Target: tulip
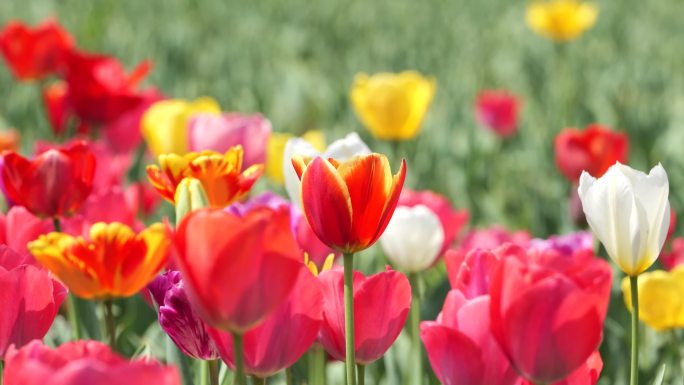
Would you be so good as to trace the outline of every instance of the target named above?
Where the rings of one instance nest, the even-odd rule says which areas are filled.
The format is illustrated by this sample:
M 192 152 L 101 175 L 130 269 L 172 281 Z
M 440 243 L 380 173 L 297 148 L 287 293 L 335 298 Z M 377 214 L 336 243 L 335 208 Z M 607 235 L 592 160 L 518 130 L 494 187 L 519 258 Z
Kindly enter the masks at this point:
M 5 153 L 3 157 L 3 165 L 1 173 L 5 194 L 10 201 L 22 206 L 37 216 L 46 217 L 57 217 L 73 214 L 88 196 L 92 190 L 95 171 L 95 158 L 85 142 L 77 142 L 68 147 L 60 149 L 51 149 L 40 154 L 32 160 L 27 159 L 14 152 Z
M 242 171 L 243 150 L 241 146 L 237 146 L 228 150 L 224 155 L 211 151 L 205 151 L 198 153 L 189 153 L 183 156 L 173 154 L 159 155 L 159 161 L 160 167 L 151 164 L 147 168 L 148 179 L 161 196 L 171 202 L 175 202 L 176 189 L 184 178 L 189 177 L 199 180 L 206 193 L 209 204 L 213 207 L 222 208 L 246 195 L 263 171 L 263 165 L 254 165 Z
M 191 117 L 200 114 L 207 114 L 220 115 L 220 106 L 213 98 L 204 97 L 191 101 L 179 99 L 162 100 L 151 105 L 143 115 L 140 125 L 143 136 L 149 148 L 155 156 L 171 153 L 183 155 L 189 151 L 188 136 L 188 127 Z
M 196 179 L 186 177 L 181 181 L 176 190 L 174 199 L 176 207 L 176 219 L 179 223 L 181 219 L 190 212 L 206 207 L 209 205 L 206 193 L 200 182 Z
M 564 255 L 571 256 L 576 252 L 582 250 L 594 250 L 594 241 L 591 233 L 587 231 L 580 231 L 563 235 L 555 235 L 551 236 L 547 239 L 532 239 L 529 244 L 529 248 L 543 251 L 551 249 L 556 251 Z
M 244 163 L 245 167 L 257 164 L 263 164 L 266 159 L 267 144 L 271 135 L 272 129 L 271 122 L 260 114 L 248 115 L 243 115 L 236 113 L 229 113 L 221 116 L 210 114 L 199 114 L 192 117 L 188 123 L 189 151 L 196 151 L 210 150 L 222 153 L 237 145 L 241 145 L 244 150 Z
M 434 96 L 436 88 L 436 80 L 431 77 L 425 77 L 414 71 L 405 71 L 397 74 L 391 73 L 379 73 L 372 76 L 362 73 L 356 75 L 350 93 L 352 104 L 357 115 L 374 137 L 383 140 L 408 140 L 413 138 L 419 133 L 420 127 Z
M 39 341 L 34 341 L 20 349 L 10 349 L 6 356 L 6 367 L 4 375 L 4 385 L 84 385 L 88 384 L 109 385 L 122 385 L 152 383 L 159 385 L 182 385 L 177 369 L 170 366 L 162 366 L 151 358 L 138 359 L 130 361 L 113 353 L 107 346 L 95 341 L 88 341 L 82 340 L 63 344 L 56 348 L 52 349 L 44 345 Z
M 140 291 L 155 277 L 166 261 L 166 256 L 171 242 L 166 227 L 158 222 L 137 234 L 126 225 L 116 222 L 108 224 L 99 221 L 90 228 L 89 237 L 73 236 L 67 234 L 55 232 L 40 236 L 37 240 L 29 243 L 28 248 L 37 260 L 68 286 L 71 292 L 80 297 L 87 299 L 107 299 L 115 297 L 129 297 Z
M 344 137 L 335 141 L 324 150 L 314 146 L 304 138 L 293 138 L 289 140 L 285 146 L 283 154 L 282 172 L 284 176 L 285 187 L 292 202 L 296 207 L 301 208 L 301 182 L 292 163 L 291 158 L 296 155 L 306 157 L 322 156 L 324 158 L 333 158 L 339 161 L 346 161 L 357 155 L 367 155 L 372 152 L 356 133 L 351 133 Z
M 684 263 L 684 238 L 680 237 L 676 237 L 670 242 L 670 246 L 668 251 L 663 253 L 659 260 L 666 269 L 671 270 L 680 265 Z
M 488 295 L 479 296 L 469 300 L 459 290 L 450 290 L 441 312 L 436 321 L 426 321 L 421 323 L 420 336 L 425 346 L 431 366 L 441 383 L 448 385 L 466 384 L 479 385 L 497 384 L 502 385 L 516 385 L 519 377 L 499 347 L 490 330 L 490 299 Z
M 415 191 L 407 189 L 403 189 L 398 202 L 398 206 L 402 206 L 413 207 L 417 205 L 423 205 L 427 207 L 436 214 L 440 221 L 444 232 L 444 243 L 438 255 L 443 255 L 446 250 L 454 243 L 458 235 L 466 224 L 469 217 L 467 210 L 454 210 L 452 206 L 446 198 L 431 191 Z
M 66 131 L 72 111 L 68 99 L 68 88 L 66 82 L 60 81 L 47 85 L 42 91 L 43 102 L 45 107 L 48 120 L 53 131 L 57 135 L 61 135 Z
M 486 249 L 477 248 L 468 250 L 451 250 L 446 253 L 445 260 L 449 281 L 452 288 L 458 290 L 465 298 L 470 299 L 489 294 L 489 288 L 491 280 L 500 263 L 500 257 L 496 252 Z
M 102 189 L 91 194 L 75 215 L 61 222 L 61 227 L 63 232 L 73 235 L 82 235 L 87 237 L 91 228 L 95 223 L 102 222 L 108 223 L 119 222 L 137 230 L 144 227 L 136 218 L 138 209 L 137 202 L 131 201 L 124 190 L 118 186 L 114 186 L 106 189 Z
M 297 282 L 291 291 L 286 301 L 277 308 L 265 321 L 255 328 L 248 331 L 244 334 L 244 348 L 245 372 L 253 376 L 264 379 L 271 376 L 277 372 L 293 365 L 311 346 L 315 341 L 322 323 L 323 313 L 323 303 L 322 284 L 304 268 L 300 266 Z M 235 356 L 233 352 L 233 339 L 230 334 L 217 329 L 212 328 L 209 332 L 216 344 L 223 360 L 231 367 L 235 367 Z M 288 333 L 281 333 L 284 329 Z
M 34 339 L 42 339 L 52 324 L 61 304 L 66 296 L 66 291 L 62 285 L 51 277 L 46 270 L 34 265 L 30 255 L 21 255 L 3 244 L 0 248 L 0 302 L 2 306 L 2 312 L 0 312 L 0 360 L 2 360 L 9 346 L 13 345 L 18 349 Z
M 397 267 L 411 273 L 415 273 L 426 269 L 432 265 L 438 254 L 444 242 L 444 232 L 440 220 L 430 209 L 423 205 L 419 205 L 412 207 L 398 206 L 380 240 L 380 245 L 390 261 Z
M 560 171 L 570 182 L 575 183 L 579 181 L 582 171 L 586 171 L 594 177 L 600 177 L 616 162 L 626 162 L 628 157 L 629 139 L 625 133 L 616 132 L 607 127 L 597 124 L 592 124 L 582 131 L 572 128 L 565 129 L 556 136 L 554 144 L 555 150 L 555 161 Z
M 641 274 L 638 283 L 638 295 L 640 300 L 639 319 L 654 329 L 660 331 L 684 327 L 684 267 L 680 266 L 668 271 L 657 270 Z M 629 278 L 625 277 L 621 286 L 626 306 L 629 311 L 633 310 Z
M 506 138 L 513 135 L 517 132 L 518 122 L 518 112 L 520 103 L 517 97 L 505 91 L 495 90 L 487 90 L 479 93 L 477 97 L 475 111 L 478 122 L 502 138 Z
M 527 9 L 527 23 L 532 30 L 540 35 L 551 39 L 558 42 L 562 42 L 572 40 L 580 36 L 595 24 L 598 14 L 598 9 L 594 4 L 575 0 L 549 0 L 544 2 L 538 1 L 531 3 Z
M 148 289 L 159 308 L 159 322 L 161 327 L 183 353 L 191 357 L 203 360 L 213 360 L 218 358 L 219 354 L 216 345 L 209 335 L 207 326 L 193 309 L 186 293 L 184 284 L 179 271 L 168 271 L 158 277 L 148 285 Z
M 265 172 L 270 179 L 279 184 L 282 184 L 286 181 L 283 173 L 284 168 L 292 168 L 291 163 L 291 158 L 292 154 L 289 155 L 285 153 L 287 143 L 293 140 L 301 141 L 315 150 L 317 154 L 325 149 L 326 145 L 325 137 L 322 131 L 313 130 L 305 132 L 301 137 L 295 138 L 291 133 L 272 133 L 267 144 L 267 151 Z M 292 173 L 297 181 L 296 174 L 292 169 Z
M 523 230 L 517 231 L 510 231 L 499 225 L 494 225 L 490 227 L 482 229 L 473 229 L 466 235 L 461 243 L 459 248 L 467 252 L 468 251 L 476 248 L 491 249 L 495 249 L 500 246 L 507 243 L 512 243 L 523 247 L 527 247 L 531 239 L 529 233 Z
M 367 365 L 381 358 L 398 336 L 403 327 L 411 305 L 411 287 L 408 280 L 402 273 L 389 270 L 366 277 L 360 272 L 354 271 L 354 303 L 355 363 Z M 321 272 L 318 278 L 323 283 L 323 324 L 320 331 L 319 340 L 329 354 L 337 360 L 345 361 L 345 333 L 344 310 L 342 303 L 344 280 L 343 272 L 338 269 Z
M 526 379 L 534 383 L 552 383 L 563 379 L 579 368 L 599 346 L 611 290 L 611 268 L 606 262 L 595 257 L 591 251 L 583 250 L 569 257 L 552 250 L 527 252 L 513 244 L 496 251 L 502 259 L 490 282 L 490 302 L 491 330 L 502 350 L 519 373 Z
M 68 53 L 74 46 L 73 38 L 56 21 L 49 19 L 32 29 L 19 21 L 9 21 L 0 32 L 0 52 L 4 58 L 13 74 L 18 80 L 35 80 L 64 71 L 66 66 L 66 57 Z
M 600 354 L 597 350 L 589 357 L 585 363 L 563 380 L 554 383 L 553 385 L 595 385 L 598 381 L 603 366 L 603 362 L 601 358 Z M 521 378 L 520 381 L 517 385 L 534 385 L 534 384 Z
M 135 106 L 127 110 L 108 122 L 101 130 L 103 138 L 110 147 L 115 151 L 119 153 L 133 153 L 139 147 L 143 140 L 141 129 L 142 118 L 145 112 L 155 103 L 163 99 L 164 95 L 160 93 L 157 89 L 152 88 L 139 92 L 140 100 Z
M 45 234 L 51 231 L 53 225 L 49 221 L 38 218 L 29 212 L 24 207 L 18 206 L 14 206 L 5 214 L 0 214 L 0 245 L 6 245 L 10 248 L 18 253 L 23 253 L 28 252 L 27 245 L 30 241 L 37 239 L 41 234 Z

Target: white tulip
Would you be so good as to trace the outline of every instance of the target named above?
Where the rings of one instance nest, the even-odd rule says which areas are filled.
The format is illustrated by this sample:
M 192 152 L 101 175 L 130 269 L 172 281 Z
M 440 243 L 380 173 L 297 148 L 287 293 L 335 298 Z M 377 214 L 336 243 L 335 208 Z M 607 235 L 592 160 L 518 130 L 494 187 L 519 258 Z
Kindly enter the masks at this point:
M 309 143 L 300 138 L 294 138 L 287 141 L 283 155 L 283 171 L 286 190 L 293 204 L 301 208 L 300 196 L 301 184 L 292 165 L 291 160 L 292 156 L 299 155 L 310 157 L 322 156 L 326 158 L 333 158 L 343 162 L 355 156 L 370 154 L 371 152 L 367 145 L 360 138 L 357 133 L 353 132 L 342 138 L 330 144 L 322 154 Z
M 401 206 L 397 207 L 394 214 L 379 241 L 384 252 L 395 267 L 408 272 L 418 272 L 430 267 L 438 256 L 443 244 L 445 235 L 440 220 L 434 212 L 424 205 L 417 205 L 413 207 Z
M 656 260 L 665 241 L 670 221 L 670 207 L 668 199 L 669 185 L 667 174 L 660 163 L 652 169 L 648 175 L 618 162 L 614 165 L 598 180 L 586 172 L 582 173 L 578 190 L 579 195 L 587 221 L 595 235 L 602 243 L 611 259 L 628 275 L 635 276 L 649 268 Z

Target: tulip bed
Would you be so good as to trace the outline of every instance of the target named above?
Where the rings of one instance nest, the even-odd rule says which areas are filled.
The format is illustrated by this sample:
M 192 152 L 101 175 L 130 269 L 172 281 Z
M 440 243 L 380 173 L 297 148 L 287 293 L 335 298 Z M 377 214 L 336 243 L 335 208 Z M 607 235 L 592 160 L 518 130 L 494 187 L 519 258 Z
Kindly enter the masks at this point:
M 674 2 L 544 0 L 539 2 L 471 1 L 276 2 L 164 0 L 103 2 L 0 1 L 0 202 L 0 385 L 135 384 L 154 381 L 160 385 L 277 384 L 450 384 L 513 385 L 678 384 L 684 373 L 681 329 L 684 325 L 684 239 L 676 218 L 682 209 L 682 127 L 684 123 L 681 4 Z

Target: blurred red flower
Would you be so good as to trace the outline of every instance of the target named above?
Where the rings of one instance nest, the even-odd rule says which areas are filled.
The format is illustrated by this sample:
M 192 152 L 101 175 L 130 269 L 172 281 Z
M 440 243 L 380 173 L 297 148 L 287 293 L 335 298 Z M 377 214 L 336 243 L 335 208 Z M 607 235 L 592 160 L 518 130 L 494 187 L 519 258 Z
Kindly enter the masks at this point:
M 476 117 L 478 122 L 502 138 L 506 138 L 513 135 L 517 132 L 518 118 L 518 114 L 520 102 L 517 97 L 504 90 L 485 90 L 478 94 L 476 102 Z
M 0 214 L 0 245 L 6 245 L 15 251 L 22 254 L 28 252 L 27 243 L 36 239 L 41 235 L 53 231 L 53 225 L 50 221 L 41 219 L 28 212 L 24 207 L 18 206 L 14 206 L 5 214 Z
M 354 334 L 356 362 L 365 365 L 372 363 L 381 357 L 394 342 L 403 328 L 411 303 L 411 288 L 408 280 L 401 272 L 389 270 L 367 277 L 355 270 L 353 275 L 354 299 Z M 320 272 L 319 279 L 323 284 L 324 310 L 323 324 L 320 331 L 319 340 L 329 354 L 337 360 L 345 361 L 345 332 L 343 296 L 344 284 L 343 270 L 336 269 Z
M 299 274 L 298 279 L 287 300 L 259 326 L 246 332 L 243 336 L 245 368 L 246 373 L 256 377 L 265 378 L 293 365 L 309 348 L 316 339 L 322 322 L 323 300 L 322 290 L 320 282 L 302 265 Z M 222 358 L 229 366 L 234 367 L 233 340 L 231 334 L 217 329 L 210 328 L 209 333 L 216 345 Z
M 592 124 L 582 131 L 575 128 L 566 128 L 555 137 L 555 160 L 560 171 L 570 182 L 577 183 L 583 170 L 597 178 L 601 177 L 609 168 L 617 162 L 626 163 L 628 158 L 629 138 L 625 133 L 616 132 L 605 126 L 597 124 Z
M 56 21 L 49 19 L 32 28 L 19 21 L 9 21 L 0 32 L 0 51 L 15 77 L 20 80 L 31 80 L 40 79 L 46 76 L 65 71 L 67 57 L 74 45 L 73 39 Z
M 259 206 L 242 216 L 218 210 L 204 209 L 186 215 L 178 227 L 175 240 L 176 252 L 176 262 L 185 283 L 189 297 L 201 317 L 213 327 L 232 332 L 243 333 L 261 323 L 287 299 L 295 283 L 301 267 L 303 258 L 290 229 L 290 219 L 286 208 L 275 210 Z
M 94 155 L 85 142 L 78 141 L 67 147 L 51 149 L 41 153 L 32 160 L 27 159 L 14 152 L 4 153 L 1 174 L 3 186 L 6 196 L 11 202 L 25 207 L 34 214 L 41 217 L 52 217 L 67 216 L 73 214 L 85 200 L 92 190 L 96 163 Z
M 162 365 L 150 358 L 139 359 L 130 361 L 112 352 L 109 347 L 99 342 L 82 340 L 66 343 L 56 348 L 52 349 L 35 340 L 19 350 L 12 348 L 7 352 L 4 379 L 5 385 L 117 385 L 127 385 L 153 383 L 157 385 L 181 385 L 180 377 L 176 368 Z

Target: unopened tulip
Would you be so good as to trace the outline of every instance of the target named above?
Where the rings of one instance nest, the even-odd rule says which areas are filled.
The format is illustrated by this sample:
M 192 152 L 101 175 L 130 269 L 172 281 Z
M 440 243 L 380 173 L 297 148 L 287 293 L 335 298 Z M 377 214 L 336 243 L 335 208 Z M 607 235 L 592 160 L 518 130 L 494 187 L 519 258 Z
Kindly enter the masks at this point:
M 599 180 L 584 172 L 582 173 L 578 190 L 586 218 L 594 234 L 602 243 L 611 259 L 628 275 L 635 276 L 644 271 L 653 264 L 659 255 L 667 234 L 670 218 L 670 207 L 668 199 L 669 189 L 668 177 L 664 169 L 660 164 L 653 168 L 648 175 L 616 162 Z
M 611 269 L 608 263 L 594 256 L 591 251 L 583 250 L 569 257 L 552 250 L 527 252 L 517 246 L 509 245 L 498 251 L 501 261 L 492 278 L 490 285 L 490 298 L 491 329 L 502 350 L 522 377 L 534 383 L 553 383 L 565 378 L 580 367 L 598 347 L 602 338 L 603 322 L 606 316 L 612 282 Z
M 246 195 L 263 172 L 263 165 L 254 165 L 244 170 L 242 168 L 243 150 L 239 145 L 230 149 L 224 154 L 208 151 L 183 155 L 171 154 L 159 155 L 159 162 L 160 166 L 150 165 L 146 168 L 148 179 L 161 196 L 171 202 L 175 202 L 176 191 L 178 186 L 184 178 L 190 177 L 199 180 L 207 196 L 207 200 L 212 207 L 222 208 Z
M 357 133 L 353 132 L 340 139 L 333 142 L 324 150 L 316 147 L 309 142 L 305 137 L 299 138 L 291 138 L 284 147 L 282 169 L 283 171 L 285 187 L 292 202 L 295 206 L 301 208 L 301 182 L 296 172 L 291 160 L 293 156 L 312 157 L 321 156 L 324 158 L 333 158 L 339 161 L 343 162 L 348 160 L 355 156 L 362 155 L 367 155 L 371 153 L 370 149 L 360 138 Z
M 403 327 L 411 305 L 411 289 L 408 279 L 399 272 L 388 270 L 365 278 L 360 272 L 354 272 L 354 342 L 356 363 L 367 365 L 382 357 L 396 339 Z M 324 310 L 323 324 L 320 331 L 319 340 L 330 355 L 337 360 L 345 361 L 345 329 L 343 299 L 343 271 L 334 269 L 320 273 L 318 278 L 323 284 Z
M 399 172 L 392 177 L 389 161 L 384 155 L 374 153 L 369 155 L 354 157 L 345 162 L 317 157 L 313 160 L 294 155 L 292 162 L 302 183 L 302 202 L 305 215 L 313 230 L 322 242 L 334 249 L 344 253 L 352 253 L 366 249 L 376 242 L 384 231 L 395 209 L 404 181 L 406 173 L 405 161 L 402 162 Z
M 148 285 L 148 289 L 159 309 L 159 322 L 161 327 L 183 353 L 191 357 L 204 360 L 218 359 L 219 355 L 215 343 L 209 336 L 206 325 L 193 309 L 185 291 L 184 284 L 178 271 L 168 271 L 158 277 Z
M 189 151 L 188 136 L 188 126 L 191 118 L 198 114 L 207 114 L 220 115 L 220 107 L 214 99 L 208 97 L 204 97 L 191 101 L 179 99 L 163 100 L 152 104 L 144 114 L 140 123 L 143 136 L 149 148 L 155 156 L 172 153 L 183 155 Z
M 216 328 L 237 333 L 243 333 L 258 325 L 286 300 L 296 281 L 303 259 L 290 229 L 290 218 L 286 209 L 275 210 L 265 207 L 256 207 L 242 216 L 220 210 L 202 209 L 186 215 L 178 227 L 175 238 L 176 262 L 182 275 L 189 297 L 195 308 L 205 321 Z
M 99 222 L 91 226 L 88 237 L 76 236 L 55 232 L 43 235 L 27 246 L 36 259 L 56 276 L 77 296 L 88 299 L 100 299 L 132 296 L 145 287 L 156 275 L 164 265 L 171 242 L 166 227 L 160 223 L 154 224 L 137 234 L 128 226 L 116 222 L 108 224 Z
M 265 163 L 267 146 L 272 130 L 271 122 L 260 114 L 244 115 L 237 113 L 229 113 L 224 115 L 206 114 L 197 114 L 191 118 L 188 124 L 189 150 L 194 152 L 209 150 L 224 153 L 234 146 L 241 145 L 244 150 L 244 164 L 246 168 L 252 165 Z
M 411 207 L 401 206 L 397 207 L 384 233 L 380 239 L 380 244 L 387 257 L 394 266 L 406 272 L 418 272 L 429 268 L 438 256 L 444 242 L 444 231 L 439 219 L 428 207 L 421 205 Z
M 19 21 L 9 21 L 0 32 L 0 52 L 4 58 L 15 77 L 20 80 L 29 80 L 40 79 L 46 76 L 60 73 L 65 70 L 67 55 L 74 45 L 73 39 L 55 20 L 46 20 L 34 28 L 31 28 Z
M 539 0 L 530 4 L 527 9 L 527 22 L 531 29 L 542 36 L 561 42 L 571 40 L 580 36 L 595 24 L 598 14 L 598 8 L 594 4 L 575 0 L 553 0 L 543 1 Z
M 0 314 L 0 360 L 2 360 L 9 346 L 13 345 L 18 349 L 32 340 L 43 338 L 50 328 L 62 302 L 67 294 L 65 288 L 58 282 L 51 277 L 47 271 L 35 265 L 30 255 L 22 255 L 2 244 L 0 248 L 0 302 L 2 310 Z
M 639 311 L 639 319 L 646 324 L 658 331 L 684 327 L 684 267 L 680 266 L 670 271 L 655 270 L 641 274 L 638 281 Z M 621 285 L 625 303 L 628 309 L 632 312 L 632 306 L 629 279 L 625 277 Z
M 572 128 L 563 129 L 556 137 L 554 143 L 556 164 L 561 172 L 570 182 L 575 183 L 579 181 L 582 171 L 586 171 L 594 177 L 600 177 L 613 165 L 617 162 L 626 163 L 628 158 L 629 138 L 625 133 L 614 131 L 607 127 L 597 124 L 591 124 L 583 130 Z
M 352 104 L 357 115 L 374 137 L 384 140 L 408 140 L 413 138 L 419 133 L 421 125 L 434 96 L 436 89 L 436 80 L 431 77 L 425 77 L 414 71 L 406 71 L 399 73 L 380 73 L 370 76 L 364 73 L 356 75 L 350 94 Z
M 162 365 L 150 358 L 138 359 L 130 361 L 112 352 L 109 347 L 99 342 L 82 340 L 66 343 L 54 349 L 48 347 L 36 340 L 20 349 L 10 349 L 6 356 L 3 385 L 89 385 L 93 384 L 102 385 L 125 385 L 153 383 L 157 385 L 181 385 L 180 377 L 176 368 Z
M 95 157 L 85 142 L 79 141 L 65 148 L 48 150 L 40 154 L 31 160 L 25 158 L 14 152 L 5 153 L 1 172 L 2 182 L 7 198 L 11 201 L 26 208 L 35 215 L 43 217 L 55 217 L 71 215 L 76 211 L 89 195 L 93 187 L 93 180 L 95 173 Z
M 518 124 L 518 112 L 520 103 L 517 97 L 505 91 L 491 90 L 480 92 L 477 97 L 475 111 L 477 119 L 479 123 L 499 136 L 505 138 L 512 136 L 517 132 Z
M 244 333 L 244 356 L 246 373 L 259 378 L 265 378 L 291 366 L 309 349 L 316 339 L 322 322 L 323 313 L 323 298 L 321 284 L 308 270 L 301 266 L 296 284 L 291 291 L 286 301 L 282 304 L 258 326 Z M 211 328 L 210 333 L 217 346 L 222 358 L 229 366 L 234 367 L 235 356 L 233 350 L 233 340 L 231 334 L 220 330 Z

